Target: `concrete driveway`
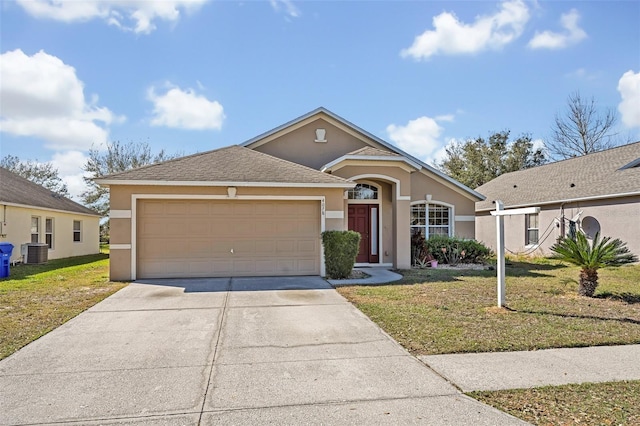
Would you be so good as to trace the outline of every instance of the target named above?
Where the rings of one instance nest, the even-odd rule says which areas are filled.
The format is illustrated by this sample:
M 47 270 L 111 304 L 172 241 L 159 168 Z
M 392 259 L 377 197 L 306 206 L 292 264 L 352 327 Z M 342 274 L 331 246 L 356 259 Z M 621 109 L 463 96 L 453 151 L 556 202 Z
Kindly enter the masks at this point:
M 462 395 L 458 390 L 403 349 L 320 278 L 314 277 L 139 281 L 127 287 L 52 332 L 0 362 L 0 424 L 39 424 L 50 423 L 188 425 L 203 424 L 461 424 L 525 424 L 519 420 Z

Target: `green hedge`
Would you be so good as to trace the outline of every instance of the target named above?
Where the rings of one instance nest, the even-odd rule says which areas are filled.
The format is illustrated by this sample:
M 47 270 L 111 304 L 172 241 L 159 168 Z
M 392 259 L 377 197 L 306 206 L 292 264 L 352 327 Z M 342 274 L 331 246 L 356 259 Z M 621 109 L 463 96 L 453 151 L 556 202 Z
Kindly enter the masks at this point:
M 425 249 L 442 264 L 450 264 L 454 265 L 458 263 L 481 263 L 491 255 L 491 250 L 481 243 L 475 240 L 457 238 L 453 237 L 435 235 L 424 241 Z
M 326 275 L 329 279 L 343 279 L 349 276 L 353 268 L 359 249 L 361 235 L 357 232 L 351 231 L 326 231 L 322 233 L 322 240 L 324 248 Z

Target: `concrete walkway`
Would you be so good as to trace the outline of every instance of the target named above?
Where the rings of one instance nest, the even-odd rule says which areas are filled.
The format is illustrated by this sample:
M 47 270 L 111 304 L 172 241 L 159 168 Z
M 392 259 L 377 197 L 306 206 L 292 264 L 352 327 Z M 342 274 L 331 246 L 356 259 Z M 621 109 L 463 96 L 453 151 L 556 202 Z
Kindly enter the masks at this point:
M 403 278 L 400 274 L 391 271 L 386 268 L 374 267 L 369 268 L 354 268 L 354 270 L 363 272 L 369 275 L 369 277 L 356 279 L 332 280 L 326 280 L 335 287 L 350 285 L 384 285 L 392 283 Z
M 546 350 L 494 353 L 461 354 L 420 356 L 420 360 L 466 392 L 473 391 L 514 389 L 591 382 L 601 382 L 631 380 L 640 380 L 640 345 L 552 349 Z
M 138 424 L 171 425 L 224 424 L 398 424 L 513 425 L 525 423 L 463 395 L 457 388 L 409 354 L 319 277 L 267 279 L 220 279 L 149 281 L 132 284 L 67 323 L 0 362 L 0 424 Z

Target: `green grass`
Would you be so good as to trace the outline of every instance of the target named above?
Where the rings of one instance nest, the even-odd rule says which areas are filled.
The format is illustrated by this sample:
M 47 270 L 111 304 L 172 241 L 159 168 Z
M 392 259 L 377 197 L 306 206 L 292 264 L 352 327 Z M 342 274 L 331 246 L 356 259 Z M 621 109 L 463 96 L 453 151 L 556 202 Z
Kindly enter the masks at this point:
M 18 265 L 10 268 L 10 277 L 0 280 L 0 359 L 4 358 L 36 339 L 64 323 L 126 285 L 122 283 L 116 283 L 108 281 L 108 255 L 98 254 L 71 258 L 52 260 L 43 265 Z
M 529 350 L 549 348 L 640 343 L 640 264 L 599 270 L 600 282 L 595 299 L 577 296 L 578 268 L 566 266 L 556 261 L 539 259 L 534 261 L 512 261 L 507 267 L 506 293 L 507 309 L 497 309 L 495 271 L 473 270 L 429 269 L 402 271 L 404 279 L 392 285 L 373 287 L 359 286 L 342 287 L 337 290 L 354 304 L 412 353 L 418 355 L 453 353 Z
M 490 392 L 474 392 L 467 395 L 536 425 L 640 425 L 640 381 L 629 381 L 627 382 L 600 383 L 544 387 L 532 389 L 525 389 Z

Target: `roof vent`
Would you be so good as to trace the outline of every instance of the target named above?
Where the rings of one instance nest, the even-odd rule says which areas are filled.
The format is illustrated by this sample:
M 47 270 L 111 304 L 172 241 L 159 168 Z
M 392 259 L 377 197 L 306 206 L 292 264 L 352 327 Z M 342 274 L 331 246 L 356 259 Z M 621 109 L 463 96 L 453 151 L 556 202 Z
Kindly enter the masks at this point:
M 575 185 L 576 184 L 572 183 L 570 185 L 571 188 L 575 187 Z

